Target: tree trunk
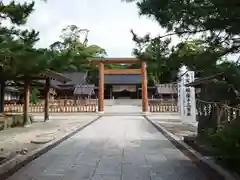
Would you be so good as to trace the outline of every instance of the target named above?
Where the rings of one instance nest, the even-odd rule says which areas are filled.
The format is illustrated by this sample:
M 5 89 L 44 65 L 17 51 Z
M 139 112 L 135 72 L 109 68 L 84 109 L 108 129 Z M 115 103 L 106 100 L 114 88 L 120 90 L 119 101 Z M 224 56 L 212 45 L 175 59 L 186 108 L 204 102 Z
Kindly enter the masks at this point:
M 47 122 L 45 121 L 49 120 L 49 101 L 50 87 L 50 78 L 48 78 L 46 79 L 45 88 L 45 99 L 44 114 L 44 121 Z
M 28 114 L 29 110 L 30 96 L 30 82 L 31 84 L 30 78 L 29 80 L 28 78 L 24 80 L 24 104 L 23 119 L 24 123 L 22 124 L 26 125 L 31 124 L 30 119 Z
M 1 80 L 0 85 L 1 86 L 0 89 L 1 87 L 0 94 L 0 113 L 4 113 L 4 102 L 5 88 L 5 81 L 3 80 Z

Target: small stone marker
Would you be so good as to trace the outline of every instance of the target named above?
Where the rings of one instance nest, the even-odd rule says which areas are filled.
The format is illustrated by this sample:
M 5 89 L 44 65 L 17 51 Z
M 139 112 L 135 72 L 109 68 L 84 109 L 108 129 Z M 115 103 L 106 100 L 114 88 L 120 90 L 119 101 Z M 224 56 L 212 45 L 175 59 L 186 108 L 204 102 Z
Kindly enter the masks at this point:
M 42 135 L 38 135 L 34 138 L 36 139 L 31 140 L 31 143 L 38 144 L 45 144 L 55 139 L 55 136 L 52 134 L 44 134 Z

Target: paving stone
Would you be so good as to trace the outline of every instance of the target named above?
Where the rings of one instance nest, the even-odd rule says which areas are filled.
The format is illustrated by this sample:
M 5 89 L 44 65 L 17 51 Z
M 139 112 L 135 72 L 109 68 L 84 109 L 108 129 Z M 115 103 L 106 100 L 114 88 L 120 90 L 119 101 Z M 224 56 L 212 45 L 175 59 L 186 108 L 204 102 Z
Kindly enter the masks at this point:
M 61 180 L 62 179 L 64 175 L 62 174 L 53 174 L 51 175 L 42 175 L 38 177 L 34 178 L 34 180 Z
M 150 179 L 153 180 L 166 180 L 160 175 L 162 174 L 156 173 L 150 173 Z
M 120 177 L 121 173 L 121 164 L 119 163 L 117 164 L 113 162 L 111 163 L 101 163 L 101 161 L 96 169 L 95 174 L 104 175 L 119 175 Z
M 132 179 L 142 179 L 142 180 L 146 179 L 146 180 L 150 179 L 150 177 L 149 173 L 150 167 L 146 164 L 130 164 L 126 163 L 128 164 L 122 164 L 122 174 L 123 180 Z
M 8 180 L 33 180 L 34 178 L 35 177 L 31 175 L 30 176 L 28 172 L 23 172 L 25 173 L 18 173 L 16 176 L 16 174 L 8 178 Z
M 167 157 L 165 156 L 163 156 L 165 155 L 161 153 L 157 153 L 155 154 L 146 154 L 145 157 L 147 163 L 151 165 L 155 163 L 161 163 L 161 162 L 165 163 L 167 161 Z
M 101 175 L 97 174 L 93 176 L 91 180 L 121 180 L 121 176 L 109 175 Z
M 103 155 L 105 156 L 102 156 L 100 163 L 101 164 L 113 164 L 111 163 L 116 164 L 121 164 L 122 162 L 122 156 L 112 156 L 114 155 L 111 156 L 107 155 L 109 156 Z
M 73 166 L 65 172 L 63 178 L 60 180 L 88 180 L 93 176 L 96 166 L 93 166 L 81 164 L 82 165 L 75 165 Z
M 17 172 L 9 180 L 31 180 L 32 176 L 34 180 L 52 180 L 56 179 L 61 180 L 151 180 L 206 180 L 200 170 L 192 164 L 190 160 L 186 157 L 177 149 L 159 132 L 141 116 L 129 116 L 106 116 L 62 143 Z

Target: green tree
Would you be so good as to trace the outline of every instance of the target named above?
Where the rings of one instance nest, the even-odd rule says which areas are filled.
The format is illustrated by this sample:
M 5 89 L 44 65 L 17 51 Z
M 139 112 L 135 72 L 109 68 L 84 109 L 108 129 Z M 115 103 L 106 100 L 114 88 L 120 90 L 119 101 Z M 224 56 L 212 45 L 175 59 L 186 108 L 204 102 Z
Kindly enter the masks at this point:
M 156 84 L 161 83 L 165 83 L 175 81 L 180 67 L 184 65 L 188 67 L 189 70 L 195 71 L 197 76 L 206 76 L 218 71 L 216 65 L 223 61 L 222 55 L 223 48 L 219 47 L 212 48 L 201 40 L 196 40 L 188 41 L 180 43 L 175 46 L 171 46 L 171 38 L 164 39 L 160 38 L 155 38 L 151 39 L 149 35 L 147 35 L 142 38 L 133 33 L 133 39 L 136 43 L 136 47 L 133 51 L 136 56 L 148 63 L 148 68 L 149 80 Z
M 37 104 L 39 100 L 40 91 L 36 88 L 31 88 L 30 99 L 30 103 L 33 104 Z
M 231 0 L 207 0 L 203 1 L 195 0 L 190 1 L 188 0 L 178 0 L 180 1 L 170 0 L 166 1 L 160 0 L 126 0 L 124 1 L 131 2 L 135 1 L 139 9 L 140 15 L 144 15 L 155 19 L 162 27 L 166 29 L 168 33 L 159 37 L 165 37 L 170 35 L 175 34 L 182 36 L 192 37 L 196 35 L 201 36 L 201 39 L 208 43 L 212 47 L 218 46 L 220 45 L 225 48 L 222 52 L 222 55 L 239 52 L 240 44 L 240 11 L 239 7 L 240 3 L 239 1 Z
M 27 21 L 28 16 L 32 13 L 34 5 L 34 2 L 28 3 L 27 2 L 23 3 L 18 3 L 14 1 L 11 1 L 11 2 L 7 4 L 2 1 L 0 3 L 0 15 L 1 21 L 3 20 L 10 19 L 12 23 L 18 25 L 22 25 L 26 23 Z M 2 28 L 6 30 L 6 29 L 1 26 L 1 30 Z M 11 33 L 12 28 L 9 32 Z
M 75 25 L 70 25 L 68 26 L 62 30 L 62 34 L 59 41 L 53 43 L 50 47 L 52 54 L 51 68 L 54 70 L 59 71 L 91 71 L 93 70 L 93 66 L 91 66 L 88 62 L 88 58 L 101 57 L 105 55 L 106 55 L 106 53 L 104 49 L 96 45 L 88 45 L 88 32 L 90 32 L 86 29 L 82 29 L 78 27 Z
M 24 25 L 27 21 L 27 19 L 34 9 L 34 2 L 28 3 L 27 2 L 23 3 L 16 3 L 15 1 L 11 1 L 9 4 L 5 4 L 2 2 L 0 2 L 0 48 L 0 55 L 1 71 L 2 75 L 7 77 L 11 76 L 14 77 L 18 75 L 28 75 L 28 76 L 36 74 L 43 71 L 47 68 L 48 64 L 48 60 L 49 54 L 46 49 L 38 49 L 34 48 L 35 43 L 39 40 L 39 33 L 34 30 L 23 30 L 17 27 L 20 25 Z M 2 22 L 4 20 L 10 20 L 13 25 L 9 28 L 5 27 Z
M 173 59 L 169 58 L 172 52 L 171 53 L 170 43 L 170 39 L 160 40 L 162 39 L 150 39 L 149 35 L 144 36 L 146 37 L 140 38 L 135 35 L 134 36 L 134 42 L 135 40 L 137 46 L 136 47 L 133 51 L 134 56 L 135 55 L 142 60 L 146 61 L 148 65 L 147 67 L 149 83 L 159 84 L 160 83 L 164 83 L 172 81 L 176 79 L 178 70 L 180 65 L 178 61 L 177 60 L 173 61 Z M 139 65 L 133 65 L 132 68 L 136 68 L 137 66 L 139 69 Z
M 144 54 L 149 54 L 148 59 L 149 63 L 153 59 L 159 63 L 153 64 L 153 68 L 149 68 L 149 71 L 162 71 L 159 73 L 154 73 L 154 78 L 159 77 L 159 82 L 162 77 L 162 83 L 172 78 L 166 74 L 171 74 L 175 76 L 175 72 L 178 66 L 186 65 L 190 70 L 194 70 L 198 76 L 206 76 L 218 72 L 217 64 L 218 64 L 226 60 L 225 55 L 232 53 L 237 53 L 239 50 L 239 32 L 238 23 L 240 15 L 240 12 L 236 5 L 240 3 L 233 1 L 218 1 L 214 0 L 200 1 L 195 0 L 191 1 L 175 1 L 135 0 L 124 0 L 128 2 L 136 2 L 139 9 L 139 14 L 155 19 L 167 32 L 151 39 L 148 35 L 143 38 L 139 38 L 132 30 L 133 39 L 137 44 L 141 43 L 150 46 L 144 50 Z M 169 48 L 161 48 L 162 43 L 166 41 L 166 38 L 170 38 L 174 35 L 177 35 L 186 40 L 180 43 L 176 46 L 171 48 L 171 52 L 169 54 Z M 138 51 L 134 50 L 136 55 L 140 56 L 143 52 L 138 45 Z M 164 63 L 163 62 L 162 54 L 167 53 L 167 57 Z M 157 64 L 167 64 L 166 68 L 157 65 Z M 173 69 L 171 63 L 175 64 Z M 154 51 L 149 51 L 150 49 Z
M 37 32 L 33 31 L 21 30 L 17 28 L 18 25 L 22 25 L 26 23 L 28 17 L 33 10 L 34 4 L 34 2 L 30 3 L 24 3 L 20 4 L 13 1 L 7 4 L 6 3 L 4 4 L 1 0 L 0 5 L 0 52 L 1 76 L 5 76 L 11 74 L 15 74 L 16 76 L 18 64 L 16 64 L 18 60 L 14 58 L 18 55 L 16 53 L 25 46 L 29 46 L 31 42 L 29 37 L 33 37 L 34 41 L 35 41 L 38 34 Z M 9 28 L 8 28 L 2 24 L 4 20 L 10 20 L 13 26 Z
M 173 48 L 172 53 L 169 58 L 180 63 L 181 67 L 183 65 L 187 66 L 189 70 L 195 71 L 197 77 L 198 76 L 207 76 L 216 73 L 216 71 L 217 65 L 225 60 L 226 59 L 222 57 L 222 51 L 223 53 L 224 49 L 225 48 L 217 47 L 214 48 L 205 43 L 201 40 L 193 40 L 191 41 L 187 41 L 180 43 L 174 47 Z
M 51 57 L 49 53 L 46 49 L 38 49 L 34 47 L 35 43 L 40 39 L 38 37 L 39 33 L 34 30 L 24 30 L 18 26 L 23 25 L 26 23 L 29 16 L 33 11 L 34 6 L 34 2 L 28 3 L 16 3 L 14 0 L 9 3 L 4 3 L 2 0 L 0 3 L 0 57 L 1 97 L 2 101 L 1 106 L 1 112 L 3 112 L 3 102 L 5 81 L 11 79 L 21 76 L 25 82 L 29 77 L 36 75 L 45 70 L 48 69 L 49 65 L 48 57 Z M 3 21 L 8 19 L 11 23 L 11 27 L 5 27 Z M 24 123 L 28 123 L 28 118 L 26 112 L 24 115 Z
M 50 53 L 46 50 L 48 49 L 38 49 L 34 48 L 34 44 L 39 40 L 38 37 L 38 32 L 33 31 L 30 33 L 25 34 L 23 38 L 22 38 L 17 42 L 17 46 L 18 46 L 13 52 L 11 56 L 12 60 L 13 59 L 15 71 L 16 71 L 17 75 L 22 75 L 30 77 L 31 76 L 37 75 L 42 72 L 49 68 L 49 61 Z

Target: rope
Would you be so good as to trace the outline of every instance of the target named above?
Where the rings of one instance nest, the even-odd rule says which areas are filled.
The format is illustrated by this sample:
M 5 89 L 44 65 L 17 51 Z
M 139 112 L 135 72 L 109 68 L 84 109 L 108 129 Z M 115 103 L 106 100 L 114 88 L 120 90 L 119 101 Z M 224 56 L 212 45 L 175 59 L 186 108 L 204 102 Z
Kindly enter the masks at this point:
M 214 102 L 206 101 L 198 99 L 195 100 L 201 102 L 199 103 L 203 103 L 210 104 L 219 105 L 224 108 L 227 109 L 232 109 L 238 111 L 240 111 L 240 109 L 238 108 L 232 107 L 226 104 L 222 104 L 218 102 Z
M 197 99 L 195 100 L 203 103 L 214 104 L 221 104 L 218 102 L 214 102 L 201 100 L 199 99 Z

